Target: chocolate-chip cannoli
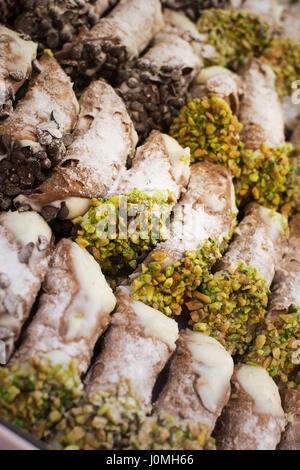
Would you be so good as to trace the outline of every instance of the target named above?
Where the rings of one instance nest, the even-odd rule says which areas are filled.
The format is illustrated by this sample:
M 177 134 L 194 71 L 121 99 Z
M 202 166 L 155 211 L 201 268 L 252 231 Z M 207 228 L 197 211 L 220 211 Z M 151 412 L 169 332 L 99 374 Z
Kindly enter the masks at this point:
M 237 211 L 235 204 L 234 193 L 230 174 L 225 168 L 206 162 L 194 165 L 191 169 L 191 179 L 186 192 L 174 212 L 174 218 L 171 228 L 171 236 L 164 242 L 158 245 L 141 266 L 132 276 L 132 296 L 134 300 L 139 300 L 159 310 L 169 316 L 180 315 L 182 311 L 182 305 L 186 296 L 191 297 L 193 292 L 200 284 L 207 271 L 220 255 L 220 248 L 224 247 L 225 240 L 229 238 L 234 225 Z
M 194 21 L 197 21 L 201 14 L 203 10 L 211 8 L 225 8 L 230 6 L 230 1 L 228 0 L 168 0 L 162 0 L 163 5 L 164 5 L 175 10 L 184 11 L 185 14 Z M 242 0 L 235 0 L 238 5 Z
M 0 209 L 7 210 L 12 207 L 12 200 L 20 194 L 29 193 L 49 176 L 49 170 L 62 160 L 65 153 L 69 138 L 69 134 L 73 128 L 77 119 L 78 103 L 74 94 L 70 81 L 53 57 L 43 56 L 39 62 L 40 70 L 31 80 L 26 94 L 17 104 L 10 117 L 0 124 L 0 149 L 1 159 L 0 164 L 1 174 Z
M 155 413 L 166 412 L 180 422 L 193 420 L 206 426 L 209 434 L 213 431 L 217 419 L 230 398 L 230 380 L 232 376 L 234 367 L 233 361 L 230 355 L 218 341 L 201 333 L 187 329 L 181 333 L 177 345 L 176 351 L 172 359 L 171 365 L 166 384 L 163 389 L 154 407 Z
M 139 147 L 132 161 L 131 169 L 120 173 L 119 177 L 105 198 L 92 200 L 90 208 L 86 214 L 73 220 L 75 226 L 73 231 L 77 243 L 88 250 L 100 264 L 104 272 L 110 274 L 117 274 L 122 270 L 135 269 L 140 258 L 145 256 L 150 250 L 166 236 L 171 211 L 187 184 L 190 176 L 189 161 L 189 149 L 183 149 L 174 139 L 157 131 L 153 131 L 143 146 Z M 106 227 L 108 207 L 111 212 L 111 227 Z
M 85 87 L 94 79 L 100 76 L 114 83 L 118 75 L 118 70 L 130 60 L 134 59 L 145 49 L 155 34 L 163 27 L 163 22 L 160 0 L 121 0 L 108 16 L 102 19 L 90 30 L 82 29 L 77 39 L 71 45 L 67 45 L 58 55 L 64 68 L 74 81 L 77 89 L 81 90 Z
M 121 75 L 123 81 L 119 87 L 121 93 L 127 105 L 141 139 L 145 138 L 152 129 L 158 129 L 164 132 L 168 130 L 173 118 L 177 115 L 181 107 L 185 104 L 188 88 L 191 82 L 200 69 L 201 61 L 193 46 L 193 41 L 189 42 L 170 30 L 166 30 L 157 34 L 151 48 L 140 59 L 124 68 Z
M 79 376 L 87 371 L 93 354 L 93 349 L 98 338 L 106 328 L 116 302 L 115 298 L 102 273 L 100 268 L 91 255 L 70 240 L 63 239 L 59 242 L 52 256 L 35 316 L 27 329 L 19 347 L 12 359 L 8 368 L 0 370 L 0 385 L 2 393 L 0 398 L 1 414 L 8 420 L 31 432 L 38 438 L 45 437 L 53 425 L 60 420 L 64 412 L 76 403 L 81 394 L 82 387 Z
M 267 369 L 271 376 L 285 383 L 293 380 L 290 376 L 295 368 L 298 360 L 297 350 L 300 337 L 300 229 L 300 216 L 297 216 L 292 219 L 290 226 L 290 235 L 288 247 L 280 264 L 277 269 L 270 299 L 267 317 L 257 332 L 253 342 L 242 362 L 259 365 Z
M 39 211 L 48 220 L 53 219 L 57 216 L 63 219 L 71 219 L 82 214 L 88 209 L 90 198 L 105 196 L 121 171 L 125 169 L 127 159 L 134 149 L 137 143 L 137 136 L 124 104 L 111 87 L 103 81 L 95 81 L 87 88 L 80 99 L 80 114 L 72 136 L 72 141 L 60 163 L 52 172 L 49 178 L 32 195 L 19 197 L 17 202 L 23 206 L 29 206 L 33 209 Z
M 253 203 L 246 208 L 245 217 L 236 230 L 234 239 L 224 257 L 218 261 L 215 274 L 209 274 L 196 292 L 194 292 L 192 301 L 186 304 L 191 314 L 190 326 L 197 330 L 212 336 L 221 342 L 227 350 L 233 354 L 243 354 L 252 341 L 256 329 L 266 316 L 269 290 L 276 268 L 279 264 L 287 242 L 285 232 L 287 223 L 282 215 Z
M 52 49 L 53 51 L 61 49 L 65 43 L 73 42 L 78 34 L 82 26 L 91 27 L 98 23 L 102 15 L 110 8 L 116 4 L 118 0 L 81 0 L 77 1 L 63 0 L 26 0 L 22 2 L 21 13 L 14 22 L 14 26 L 17 30 L 22 31 L 29 35 L 43 46 Z
M 32 62 L 35 60 L 37 51 L 37 44 L 29 40 L 23 39 L 21 35 L 9 29 L 2 25 L 0 25 L 0 119 L 7 118 L 13 110 L 13 103 L 17 92 L 30 76 L 32 71 Z
M 0 364 L 6 364 L 14 350 L 15 344 L 20 335 L 21 329 L 29 315 L 45 276 L 50 258 L 52 242 L 52 233 L 45 221 L 37 213 L 28 213 L 9 212 L 0 214 L 0 330 Z
M 240 365 L 235 368 L 234 375 L 232 381 L 232 391 L 230 399 L 221 416 L 218 423 L 214 434 L 216 438 L 218 450 L 275 450 L 281 438 L 281 434 L 285 427 L 286 422 L 278 388 L 273 380 L 263 368 L 244 365 Z

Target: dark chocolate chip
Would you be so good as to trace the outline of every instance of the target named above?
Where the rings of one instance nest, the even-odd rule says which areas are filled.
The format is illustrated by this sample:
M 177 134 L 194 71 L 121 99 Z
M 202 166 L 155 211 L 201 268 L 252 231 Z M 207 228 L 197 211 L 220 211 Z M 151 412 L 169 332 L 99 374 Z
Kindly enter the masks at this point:
M 8 277 L 5 273 L 0 273 L 0 287 L 1 289 L 5 289 L 10 286 L 11 283 Z
M 10 78 L 15 81 L 18 82 L 20 82 L 25 79 L 24 74 L 21 70 L 17 71 L 14 71 L 9 73 L 9 78 Z
M 48 249 L 49 245 L 49 243 L 47 237 L 40 235 L 38 238 L 38 240 L 37 247 L 39 251 L 44 251 Z
M 67 218 L 69 214 L 69 209 L 67 207 L 65 202 L 62 202 L 61 205 L 61 207 L 57 215 L 57 218 L 61 220 L 63 220 Z
M 33 242 L 29 242 L 28 244 L 23 247 L 18 256 L 19 261 L 22 263 L 28 263 L 28 262 L 32 255 L 34 248 L 35 244 Z
M 55 207 L 50 205 L 47 205 L 42 208 L 41 213 L 42 217 L 46 220 L 50 220 L 54 219 L 57 215 L 59 211 L 59 209 Z

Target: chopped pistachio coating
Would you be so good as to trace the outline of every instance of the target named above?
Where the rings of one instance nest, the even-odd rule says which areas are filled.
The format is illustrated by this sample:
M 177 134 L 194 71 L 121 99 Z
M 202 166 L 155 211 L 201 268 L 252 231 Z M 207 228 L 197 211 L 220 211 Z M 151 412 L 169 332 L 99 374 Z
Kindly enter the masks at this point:
M 266 318 L 261 329 L 257 333 L 253 342 L 242 361 L 248 364 L 261 366 L 265 368 L 273 378 L 284 382 L 288 382 L 289 378 L 296 366 L 299 360 L 299 352 L 297 352 L 298 347 L 295 347 L 295 341 L 300 341 L 300 307 L 291 306 L 288 313 L 279 315 L 275 318 L 271 319 Z
M 173 418 L 164 414 L 157 416 L 147 416 L 145 411 L 133 393 L 121 396 L 114 392 L 107 393 L 99 391 L 88 396 L 81 405 L 69 411 L 57 426 L 58 436 L 56 440 L 56 445 L 67 450 L 110 450 L 114 449 L 127 450 L 215 450 L 214 440 L 207 435 L 205 426 L 194 423 L 187 424 L 175 422 Z
M 225 166 L 231 170 L 232 175 L 236 177 L 240 175 L 240 153 L 242 145 L 239 139 L 239 134 L 242 130 L 242 126 L 235 115 L 233 115 L 230 106 L 221 98 L 217 94 L 211 93 L 203 99 L 189 99 L 186 106 L 182 108 L 178 116 L 174 120 L 170 129 L 170 135 L 176 139 L 184 147 L 191 147 L 191 162 L 208 160 L 216 164 L 220 164 Z
M 270 28 L 260 17 L 247 12 L 233 9 L 212 9 L 203 11 L 202 16 L 197 25 L 200 33 L 207 34 L 207 43 L 215 48 L 215 53 L 204 59 L 205 66 L 209 66 L 216 65 L 226 67 L 236 71 L 244 60 L 249 57 L 260 57 L 264 51 L 270 44 L 271 36 Z
M 72 221 L 78 227 L 77 234 L 74 239 L 82 248 L 86 248 L 100 265 L 104 273 L 111 275 L 117 275 L 121 271 L 136 269 L 139 258 L 148 252 L 165 237 L 167 222 L 173 205 L 175 201 L 171 193 L 163 191 L 150 195 L 141 192 L 135 189 L 132 193 L 127 193 L 121 196 L 115 196 L 110 198 L 96 199 L 91 200 L 91 206 L 89 210 L 83 217 L 78 217 Z
M 269 46 L 265 51 L 261 58 L 261 60 L 269 65 L 273 70 L 276 76 L 276 88 L 279 96 L 290 96 L 295 90 L 293 87 L 293 83 L 300 78 L 300 42 L 296 42 L 289 38 L 285 39 L 281 38 L 274 38 Z
M 164 269 L 160 263 L 164 261 L 168 256 L 162 252 L 157 252 L 152 255 L 153 261 L 146 265 L 142 264 L 142 275 L 133 281 L 133 289 L 132 298 L 142 302 L 160 311 L 166 315 L 171 317 L 180 315 L 182 311 L 182 305 L 186 296 L 191 297 L 193 292 L 201 285 L 203 279 L 208 273 L 210 268 L 221 255 L 218 241 L 214 240 L 206 240 L 198 250 L 186 252 L 181 261 L 176 262 Z
M 291 200 L 290 205 L 291 203 L 292 212 L 296 213 L 300 213 L 300 146 L 294 148 L 293 152 L 289 155 L 289 159 L 291 167 L 291 172 L 289 173 L 288 180 L 289 189 L 291 194 Z
M 189 324 L 195 330 L 211 336 L 218 340 L 232 355 L 243 354 L 253 339 L 254 329 L 264 318 L 267 312 L 268 297 L 269 291 L 265 280 L 261 278 L 257 270 L 251 267 L 247 267 L 244 263 L 240 262 L 230 268 L 229 272 L 223 271 L 207 275 L 198 290 L 195 291 L 191 300 L 186 305 L 190 313 L 190 319 Z
M 55 424 L 61 419 L 67 409 L 73 406 L 81 396 L 82 390 L 82 384 L 77 372 L 76 362 L 72 361 L 67 365 L 53 365 L 50 360 L 42 358 L 33 358 L 23 364 L 14 363 L 11 367 L 4 368 L 0 368 L 0 415 L 7 420 L 16 425 L 28 431 L 39 439 L 46 437 Z
M 293 169 L 288 156 L 292 149 L 291 144 L 286 144 L 281 147 L 270 148 L 262 143 L 260 151 L 244 150 L 241 153 L 241 164 L 242 172 L 241 176 L 235 183 L 236 196 L 238 206 L 249 201 L 254 200 L 261 205 L 282 213 L 287 216 L 291 214 L 294 205 L 293 200 L 294 189 L 291 183 L 291 176 Z

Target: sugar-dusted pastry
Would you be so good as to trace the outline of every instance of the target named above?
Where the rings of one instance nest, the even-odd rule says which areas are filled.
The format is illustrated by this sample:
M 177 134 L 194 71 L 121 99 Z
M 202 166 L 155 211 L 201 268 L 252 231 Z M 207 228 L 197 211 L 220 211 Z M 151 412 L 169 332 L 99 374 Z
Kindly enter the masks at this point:
M 18 101 L 14 110 L 8 118 L 0 123 L 0 179 L 1 183 L 0 198 L 0 208 L 5 211 L 12 207 L 12 200 L 20 194 L 30 192 L 49 176 L 49 170 L 62 160 L 66 152 L 66 147 L 69 143 L 69 135 L 75 125 L 79 108 L 77 100 L 74 94 L 70 80 L 53 57 L 43 56 L 39 62 L 40 71 L 35 73 L 29 83 L 28 89 L 24 97 Z

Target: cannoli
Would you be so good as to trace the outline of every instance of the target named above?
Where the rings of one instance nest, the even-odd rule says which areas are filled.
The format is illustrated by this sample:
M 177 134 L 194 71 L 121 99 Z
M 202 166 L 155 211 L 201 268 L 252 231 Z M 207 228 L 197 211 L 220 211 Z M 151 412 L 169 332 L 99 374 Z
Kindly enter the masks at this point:
M 254 340 L 243 360 L 246 364 L 256 364 L 266 368 L 273 378 L 280 379 L 283 383 L 287 383 L 290 375 L 295 368 L 298 359 L 297 354 L 297 346 L 300 339 L 300 241 L 299 233 L 300 223 L 300 217 L 297 216 L 292 219 L 290 226 L 290 231 L 289 246 L 277 271 L 275 278 L 269 305 L 268 314 L 262 326 L 257 332 Z
M 65 43 L 73 42 L 78 34 L 82 26 L 91 27 L 97 23 L 105 12 L 116 4 L 118 0 L 84 0 L 79 2 L 75 2 L 62 0 L 36 0 L 32 1 L 22 1 L 21 13 L 14 22 L 14 27 L 18 30 L 30 35 L 33 39 L 37 41 L 44 47 L 52 49 L 53 51 L 61 49 Z
M 167 235 L 170 212 L 189 181 L 190 174 L 189 165 L 189 149 L 183 149 L 174 139 L 157 131 L 153 131 L 144 145 L 138 148 L 130 170 L 121 173 L 120 177 L 110 190 L 106 198 L 91 200 L 91 206 L 86 214 L 73 220 L 74 226 L 73 234 L 76 242 L 90 252 L 100 264 L 103 271 L 109 274 L 118 274 L 122 269 L 136 269 L 139 258 L 144 256 Z
M 106 391 L 122 383 L 129 383 L 140 402 L 147 406 L 151 405 L 152 392 L 157 378 L 175 349 L 175 343 L 178 337 L 178 326 L 175 320 L 168 318 L 162 313 L 142 303 L 131 299 L 126 288 L 122 287 L 118 289 L 117 298 L 118 302 L 116 311 L 112 317 L 111 327 L 104 339 L 102 350 L 92 367 L 86 380 L 86 394 L 100 390 Z M 125 385 L 125 395 L 128 389 Z
M 0 263 L 1 267 L 0 284 L 0 364 L 6 364 L 14 349 L 15 343 L 36 299 L 47 270 L 51 252 L 52 238 L 51 230 L 44 220 L 37 213 L 28 213 L 9 212 L 0 214 Z
M 28 206 L 38 211 L 48 220 L 53 219 L 57 216 L 63 219 L 71 219 L 82 214 L 88 209 L 90 198 L 105 196 L 111 186 L 119 175 L 120 171 L 124 169 L 129 155 L 133 152 L 137 142 L 137 136 L 124 104 L 111 87 L 103 81 L 95 81 L 87 88 L 80 99 L 80 111 L 79 118 L 72 136 L 73 140 L 61 162 L 52 172 L 49 178 L 31 195 L 19 197 L 16 202 L 23 206 Z
M 168 130 L 173 118 L 184 104 L 189 85 L 200 69 L 201 61 L 191 43 L 173 32 L 166 30 L 156 35 L 152 47 L 136 63 L 132 63 L 122 70 L 121 76 L 123 81 L 119 88 L 134 121 L 137 130 L 141 139 L 145 138 L 152 129 L 158 129 L 164 132 Z
M 300 38 L 299 19 L 300 21 L 300 7 L 299 2 L 295 1 L 291 1 L 289 5 L 286 6 L 280 19 L 280 33 L 282 37 L 287 38 L 292 38 L 295 42 L 299 42 Z
M 46 435 L 50 428 L 60 420 L 65 410 L 73 406 L 80 397 L 82 387 L 79 376 L 87 371 L 93 354 L 93 348 L 98 338 L 108 326 L 110 315 L 115 306 L 116 300 L 101 271 L 100 267 L 88 253 L 70 240 L 63 239 L 59 242 L 52 256 L 49 269 L 46 276 L 37 311 L 24 336 L 18 349 L 13 357 L 9 368 L 0 370 L 0 385 L 2 392 L 0 399 L 1 413 L 6 419 L 21 426 L 40 438 Z M 17 387 L 12 387 L 12 382 Z
M 263 368 L 244 365 L 240 365 L 235 368 L 234 375 L 232 381 L 232 391 L 230 399 L 220 418 L 214 434 L 216 438 L 218 450 L 275 450 L 279 442 L 286 423 L 278 388 L 273 380 Z
M 31 79 L 27 93 L 18 103 L 11 116 L 0 124 L 0 148 L 1 158 L 0 165 L 1 173 L 0 180 L 2 185 L 0 193 L 0 208 L 7 211 L 12 205 L 12 200 L 21 193 L 29 193 L 49 175 L 49 170 L 57 164 L 64 156 L 70 133 L 76 122 L 78 110 L 78 104 L 69 79 L 53 57 L 43 56 L 40 61 L 40 72 Z
M 169 316 L 180 315 L 185 296 L 192 293 L 200 284 L 207 271 L 220 255 L 220 248 L 224 247 L 225 241 L 229 238 L 235 223 L 235 216 L 237 212 L 230 173 L 222 167 L 206 162 L 193 165 L 191 172 L 191 179 L 187 191 L 176 208 L 171 229 L 171 236 L 164 242 L 158 245 L 131 277 L 133 299 L 141 301 L 159 310 Z
M 166 412 L 180 422 L 193 420 L 206 426 L 209 434 L 213 431 L 217 419 L 230 398 L 230 381 L 233 373 L 234 365 L 231 356 L 218 341 L 200 333 L 187 329 L 181 333 L 177 345 L 176 351 L 172 359 L 171 365 L 166 384 L 154 406 L 155 413 Z
M 267 309 L 269 289 L 275 273 L 276 266 L 278 266 L 287 243 L 285 232 L 286 222 L 283 216 L 270 210 L 253 203 L 246 208 L 245 217 L 236 231 L 234 239 L 224 257 L 218 261 L 215 274 L 209 274 L 198 289 L 193 294 L 193 298 L 186 304 L 191 316 L 190 325 L 196 330 L 212 336 L 219 340 L 231 354 L 243 354 L 253 339 L 255 330 L 266 315 Z
M 240 66 L 246 58 L 253 57 L 260 57 L 269 44 L 272 37 L 270 26 L 259 17 L 253 14 L 235 9 L 224 10 L 212 8 L 204 11 L 197 24 L 200 33 L 207 36 L 206 42 L 211 48 L 211 53 L 204 58 L 204 66 L 210 66 L 215 65 L 227 67 L 232 70 L 237 71 Z
M 230 169 L 233 177 L 240 176 L 240 155 L 242 148 L 240 137 L 242 126 L 232 111 L 228 103 L 217 94 L 209 92 L 204 98 L 189 99 L 186 106 L 181 109 L 178 116 L 173 121 L 169 133 L 173 137 L 183 146 L 189 146 L 191 151 L 191 161 L 199 161 L 208 160 L 214 163 L 225 166 Z M 213 84 L 213 88 L 216 88 L 216 84 Z
M 280 441 L 278 448 L 280 450 L 300 450 L 300 393 L 299 389 L 287 389 L 281 391 L 282 405 L 284 410 L 287 416 L 288 423 Z
M 108 80 L 112 83 L 116 81 L 119 68 L 124 65 L 130 60 L 136 58 L 146 47 L 155 35 L 163 26 L 163 21 L 160 2 L 156 0 L 139 1 L 135 0 L 121 0 L 108 16 L 102 19 L 90 30 L 83 29 L 72 45 L 67 45 L 58 55 L 65 70 L 73 79 L 78 90 L 82 89 L 89 84 L 91 80 L 100 76 Z
M 31 41 L 23 39 L 21 35 L 9 29 L 2 25 L 0 25 L 0 119 L 7 118 L 13 110 L 13 103 L 17 92 L 31 75 L 32 69 L 32 62 L 35 60 L 37 51 L 37 44 Z

